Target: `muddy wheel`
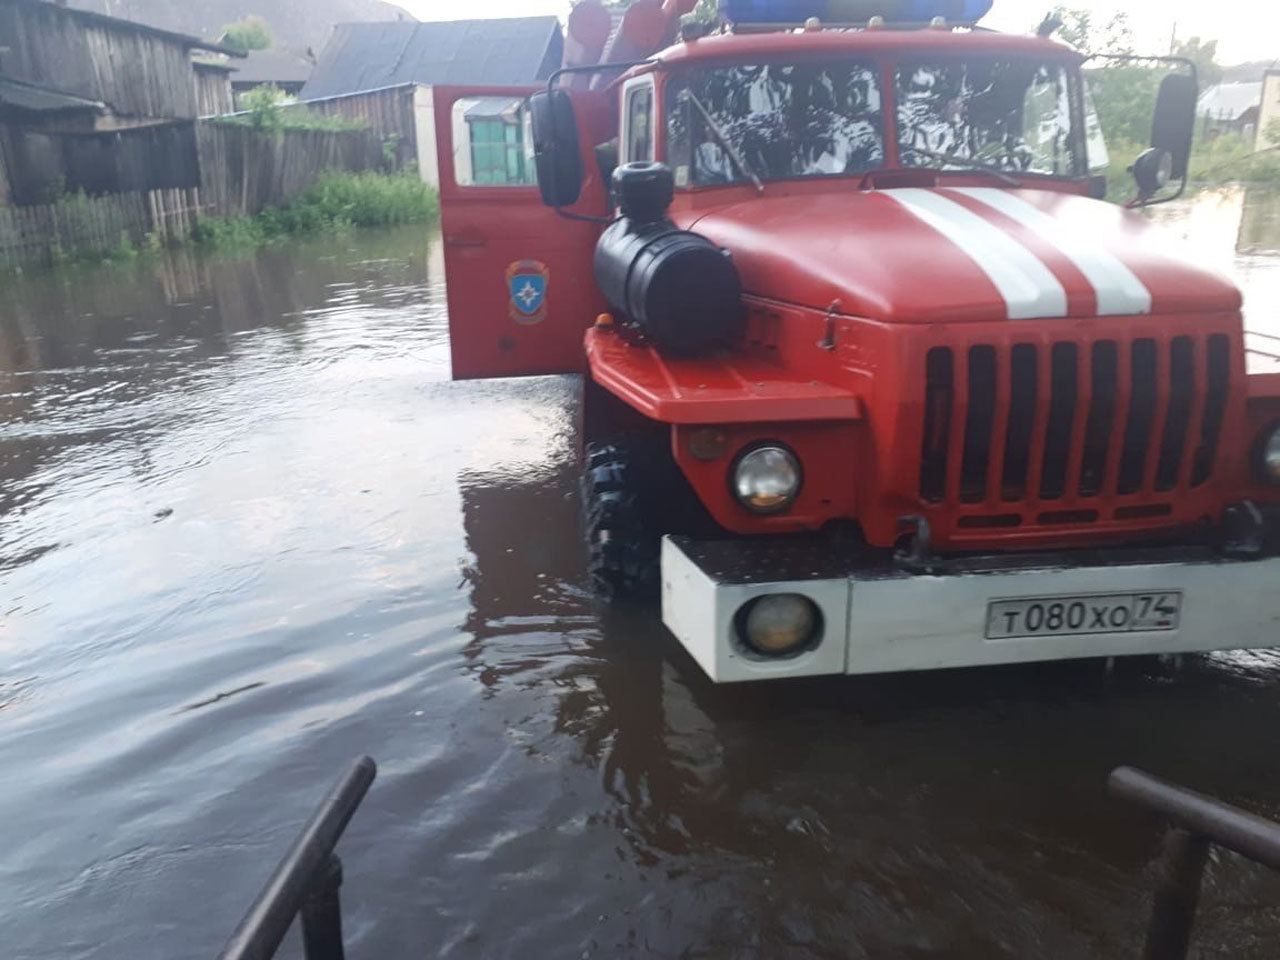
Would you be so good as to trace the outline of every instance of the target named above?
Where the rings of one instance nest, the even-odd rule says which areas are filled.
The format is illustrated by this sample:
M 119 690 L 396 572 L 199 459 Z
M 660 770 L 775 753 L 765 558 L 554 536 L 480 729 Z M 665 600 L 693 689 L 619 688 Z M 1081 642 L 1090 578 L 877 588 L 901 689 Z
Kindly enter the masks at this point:
M 627 436 L 587 443 L 585 451 L 583 498 L 589 569 L 594 589 L 605 600 L 654 597 L 659 591 L 659 563 L 661 536 L 668 533 L 705 531 L 710 520 L 669 453 L 665 435 L 650 437 Z
M 654 495 L 634 442 L 617 441 L 589 443 L 586 449 L 583 497 L 588 554 L 588 567 L 594 589 L 605 600 L 652 596 L 658 591 L 660 533 L 658 529 Z

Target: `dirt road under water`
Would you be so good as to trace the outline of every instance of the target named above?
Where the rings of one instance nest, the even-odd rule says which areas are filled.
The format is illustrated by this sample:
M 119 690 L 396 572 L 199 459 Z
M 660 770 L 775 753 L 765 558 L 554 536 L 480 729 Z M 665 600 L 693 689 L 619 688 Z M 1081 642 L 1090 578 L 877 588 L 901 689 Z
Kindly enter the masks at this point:
M 577 516 L 573 380 L 450 383 L 439 249 L 423 233 L 364 234 L 221 261 L 193 256 L 5 284 L 0 313 L 0 955 L 15 960 L 212 957 L 320 794 L 350 757 L 370 752 L 382 773 L 342 844 L 350 957 L 1116 958 L 1137 956 L 1159 830 L 1152 820 L 1107 798 L 1102 781 L 1111 766 L 1129 762 L 1280 817 L 1280 654 L 1224 654 L 1190 660 L 1179 674 L 1104 677 L 1093 663 L 714 688 L 645 608 L 602 613 L 587 596 Z M 1164 217 L 1222 261 L 1246 281 L 1254 321 L 1280 327 L 1280 222 L 1275 201 L 1224 193 L 1197 200 Z M 1216 854 L 1206 886 L 1197 941 L 1201 957 L 1263 958 L 1280 954 L 1280 877 Z

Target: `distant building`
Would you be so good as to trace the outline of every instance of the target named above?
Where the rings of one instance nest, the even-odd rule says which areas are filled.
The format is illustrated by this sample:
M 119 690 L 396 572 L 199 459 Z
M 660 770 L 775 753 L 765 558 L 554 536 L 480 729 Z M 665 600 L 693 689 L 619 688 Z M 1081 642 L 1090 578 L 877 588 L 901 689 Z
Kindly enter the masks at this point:
M 1259 150 L 1280 147 L 1280 141 L 1273 141 L 1268 134 L 1274 126 L 1280 129 L 1280 70 L 1272 69 L 1265 74 L 1261 97 L 1255 149 Z
M 523 84 L 544 80 L 562 64 L 563 37 L 557 17 L 545 17 L 415 23 L 411 22 L 338 24 L 301 93 L 303 99 L 325 98 L 413 83 L 429 86 L 443 84 Z
M 230 113 L 235 110 L 232 76 L 235 67 L 224 61 L 195 59 L 192 64 L 195 72 L 197 89 L 197 112 L 200 117 L 215 116 Z
M 1263 83 L 1254 81 L 1223 83 L 1207 88 L 1200 96 L 1197 107 L 1197 114 L 1201 121 L 1204 134 L 1211 138 L 1230 133 L 1252 142 L 1257 128 Z
M 238 100 L 240 95 L 257 87 L 267 85 L 275 86 L 289 96 L 298 97 L 316 65 L 314 59 L 302 54 L 280 49 L 250 51 L 245 59 L 235 64 L 235 71 L 231 78 L 231 87 Z
M 311 110 L 365 121 L 394 152 L 398 163 L 416 163 L 424 181 L 439 183 L 432 87 L 436 85 L 527 85 L 544 81 L 563 61 L 563 34 L 555 16 L 425 23 L 368 23 L 338 25 L 300 94 Z M 454 173 L 472 183 L 532 183 L 532 170 L 526 156 L 521 101 L 509 97 L 460 100 L 451 122 L 456 149 Z
M 200 77 L 192 62 L 191 51 L 200 50 L 237 55 L 232 51 L 196 38 L 117 18 L 39 0 L 0 0 L 0 79 L 100 104 L 93 126 L 97 129 L 111 129 L 179 119 L 193 119 L 199 115 Z
M 240 54 L 196 38 L 43 0 L 0 0 L 0 203 L 37 204 L 80 189 L 90 193 L 187 187 L 198 184 L 193 120 L 204 112 L 225 112 L 231 98 L 228 67 L 192 60 L 193 50 L 236 56 Z

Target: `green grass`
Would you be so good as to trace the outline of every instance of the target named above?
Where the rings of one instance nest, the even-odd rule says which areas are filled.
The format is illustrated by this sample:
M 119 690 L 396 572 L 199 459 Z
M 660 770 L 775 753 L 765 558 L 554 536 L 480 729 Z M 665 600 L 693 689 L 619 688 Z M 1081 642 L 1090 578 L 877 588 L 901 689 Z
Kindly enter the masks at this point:
M 435 189 L 422 182 L 415 172 L 396 174 L 336 172 L 324 175 L 309 189 L 288 205 L 264 210 L 253 218 L 202 218 L 192 235 L 201 245 L 219 247 L 257 245 L 293 237 L 346 230 L 355 227 L 385 227 L 432 220 L 438 215 L 438 197 Z

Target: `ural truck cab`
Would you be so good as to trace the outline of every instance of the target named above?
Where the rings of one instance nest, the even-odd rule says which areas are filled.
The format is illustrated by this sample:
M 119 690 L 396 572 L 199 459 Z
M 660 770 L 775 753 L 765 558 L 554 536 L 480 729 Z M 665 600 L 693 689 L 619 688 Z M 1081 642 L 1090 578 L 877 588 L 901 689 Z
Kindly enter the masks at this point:
M 1280 645 L 1272 514 L 1280 499 L 1280 378 L 1247 373 L 1240 291 L 1229 280 L 1183 258 L 1140 211 L 1104 201 L 1096 170 L 1103 148 L 1082 75 L 1083 55 L 1045 36 L 1010 36 L 931 18 L 912 24 L 730 23 L 671 42 L 679 8 L 643 0 L 606 47 L 634 52 L 631 65 L 598 63 L 570 17 L 568 49 L 589 62 L 556 74 L 545 89 L 434 89 L 454 376 L 582 372 L 586 532 L 597 582 L 610 595 L 660 588 L 664 622 L 715 682 Z M 1194 78 L 1172 72 L 1160 90 L 1151 148 L 1135 163 L 1136 206 L 1159 201 L 1187 171 L 1195 97 Z M 523 177 L 481 183 L 467 117 L 488 112 L 508 118 L 501 160 Z

